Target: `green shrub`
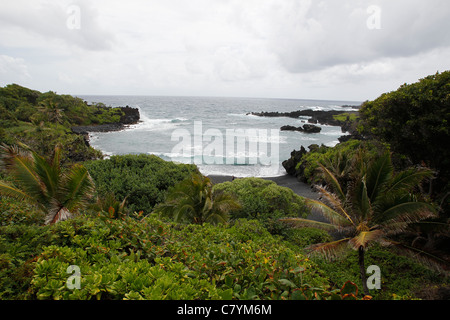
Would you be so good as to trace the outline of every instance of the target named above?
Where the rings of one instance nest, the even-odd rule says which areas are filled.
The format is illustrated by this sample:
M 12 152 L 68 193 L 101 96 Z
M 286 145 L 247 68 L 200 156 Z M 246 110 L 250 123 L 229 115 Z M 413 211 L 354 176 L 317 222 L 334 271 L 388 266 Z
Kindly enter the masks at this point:
M 286 240 L 296 245 L 301 248 L 304 248 L 311 245 L 315 244 L 328 242 L 332 240 L 331 236 L 326 231 L 314 228 L 304 227 L 306 228 L 290 228 L 285 231 L 286 236 Z
M 449 108 L 450 104 L 450 70 L 428 76 L 415 83 L 401 85 L 398 90 L 383 94 L 375 100 L 365 102 L 360 109 L 363 126 L 361 130 L 365 135 L 372 135 L 390 144 L 395 152 L 406 155 L 416 164 L 424 162 L 434 169 L 441 171 L 443 176 L 448 175 L 450 164 L 450 155 L 448 146 L 441 142 L 450 140 L 449 122 L 450 118 Z
M 343 299 L 341 287 L 350 279 L 360 287 L 356 255 L 351 255 L 346 259 L 328 263 L 318 260 L 312 261 L 276 236 L 270 234 L 260 221 L 240 219 L 229 225 L 184 225 L 162 222 L 153 216 L 110 219 L 104 216 L 81 216 L 49 226 L 38 226 L 34 224 L 16 224 L 0 226 L 0 299 L 7 299 L 175 299 Z M 417 265 L 384 250 L 379 250 L 373 247 L 367 253 L 367 265 L 373 264 L 380 265 L 382 272 L 382 290 L 373 294 L 376 298 L 393 298 L 393 293 L 405 297 L 413 297 L 412 293 L 419 285 L 443 282 L 438 276 Z M 66 272 L 69 265 L 77 265 L 80 269 L 80 289 L 69 289 L 66 284 L 71 274 Z M 313 241 L 318 241 L 317 231 L 303 231 Z
M 388 147 L 375 141 L 350 140 L 339 144 L 332 148 L 323 145 L 317 148 L 314 148 L 303 156 L 301 160 L 297 165 L 296 169 L 303 168 L 302 177 L 304 180 L 311 184 L 318 184 L 323 180 L 318 174 L 319 163 L 324 165 L 329 169 L 336 168 L 335 172 L 337 176 L 346 174 L 346 169 L 350 164 L 353 157 L 358 150 L 363 150 L 367 152 L 368 156 L 374 157 Z
M 17 225 L 23 224 L 28 225 L 34 224 L 38 225 L 42 225 L 44 217 L 42 213 L 38 212 L 33 206 L 26 203 L 12 198 L 2 197 L 0 195 L 0 226 Z M 2 178 L 0 174 L 0 179 Z
M 150 216 L 141 220 L 129 217 L 111 220 L 101 217 L 81 216 L 51 226 L 26 228 L 19 232 L 11 230 L 2 234 L 1 249 L 10 248 L 5 252 L 0 252 L 0 265 L 14 265 L 23 270 L 21 286 L 15 285 L 7 278 L 18 277 L 14 272 L 0 273 L 4 298 L 51 299 L 193 299 L 203 300 L 214 299 L 271 299 L 292 298 L 293 292 L 285 286 L 288 282 L 302 289 L 308 284 L 323 291 L 327 290 L 327 281 L 313 262 L 286 246 L 277 238 L 271 236 L 258 221 L 239 220 L 233 226 L 189 225 L 166 224 Z M 81 273 L 80 289 L 73 290 L 65 286 L 69 276 L 66 269 L 71 265 L 78 265 Z M 13 250 L 13 237 L 17 248 L 23 248 L 27 241 L 27 250 Z M 30 236 L 36 240 L 30 242 Z
M 43 247 L 49 243 L 51 238 L 51 233 L 49 233 L 47 228 L 35 225 L 17 224 L 13 224 L 6 226 L 0 226 L 0 300 L 13 299 L 25 299 L 27 295 L 27 291 L 30 285 L 33 273 L 33 267 L 34 257 L 39 254 Z M 26 217 L 17 220 L 25 221 Z
M 120 256 L 115 254 L 106 262 L 94 264 L 84 250 L 65 247 L 50 246 L 45 249 L 36 263 L 34 271 L 34 277 L 31 283 L 31 293 L 38 299 L 69 299 L 86 300 L 97 299 L 154 300 L 195 300 L 220 299 L 222 291 L 218 289 L 210 282 L 193 278 L 183 264 L 174 262 L 169 258 L 157 258 L 154 264 L 142 259 L 137 259 L 131 255 Z M 67 269 L 71 265 L 77 265 L 80 269 L 80 289 L 69 288 L 66 284 L 68 277 Z
M 130 211 L 143 211 L 147 214 L 151 212 L 154 206 L 164 200 L 166 192 L 168 188 L 183 180 L 199 169 L 194 165 L 177 164 L 165 161 L 158 157 L 153 155 L 140 155 L 113 156 L 109 159 L 85 162 L 85 165 L 92 177 L 96 185 L 97 191 L 100 196 L 105 196 L 112 192 L 118 200 L 127 197 L 127 206 Z
M 304 203 L 304 198 L 297 195 L 289 188 L 278 186 L 275 182 L 258 178 L 245 178 L 241 179 L 237 179 L 231 182 L 227 182 L 215 185 L 214 188 L 215 191 L 222 191 L 236 196 L 242 205 L 242 208 L 233 212 L 232 215 L 234 219 L 241 218 L 257 219 L 262 215 L 267 216 L 263 220 L 270 217 L 277 218 L 284 216 L 301 216 L 305 217 L 309 212 Z

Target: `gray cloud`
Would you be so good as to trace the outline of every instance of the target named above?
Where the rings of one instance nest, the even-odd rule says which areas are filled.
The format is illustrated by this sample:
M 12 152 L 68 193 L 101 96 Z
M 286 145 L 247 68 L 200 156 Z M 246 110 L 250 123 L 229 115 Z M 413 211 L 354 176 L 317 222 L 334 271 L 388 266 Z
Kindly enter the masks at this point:
M 309 0 L 128 0 L 16 0 L 3 3 L 0 18 L 0 70 L 4 70 L 0 80 L 10 84 L 15 69 L 30 87 L 80 94 L 158 94 L 262 96 L 355 100 L 375 97 L 385 91 L 396 89 L 398 85 L 448 68 L 447 60 L 450 49 L 450 22 L 450 3 L 446 0 L 349 0 L 331 1 Z M 371 30 L 367 27 L 368 7 L 374 5 L 381 9 L 381 30 Z M 80 29 L 72 29 L 67 26 L 72 16 L 68 9 L 73 4 L 80 9 Z
M 110 48 L 115 39 L 113 34 L 99 25 L 99 12 L 93 8 L 90 2 L 84 1 L 67 2 L 65 1 L 36 1 L 17 0 L 6 3 L 2 3 L 2 9 L 0 12 L 0 26 L 5 33 L 8 29 L 16 30 L 27 34 L 28 45 L 38 45 L 39 41 L 43 42 L 52 41 L 57 45 L 61 46 L 61 42 L 71 47 L 77 47 L 88 50 L 106 50 Z M 8 41 L 14 45 L 26 46 L 26 43 L 17 44 L 15 39 L 4 39 L 4 41 Z M 78 20 L 79 24 L 74 28 L 73 20 Z M 77 11 L 69 10 L 76 7 Z
M 268 50 L 272 50 L 278 55 L 283 66 L 290 72 L 299 73 L 322 69 L 342 64 L 355 63 L 365 63 L 386 57 L 408 57 L 437 48 L 450 45 L 450 19 L 450 4 L 446 0 L 414 1 L 376 1 L 376 5 L 381 11 L 381 30 L 370 30 L 367 26 L 367 20 L 373 15 L 367 12 L 367 8 L 375 4 L 371 1 L 309 1 L 285 0 L 278 6 L 267 12 L 268 32 Z

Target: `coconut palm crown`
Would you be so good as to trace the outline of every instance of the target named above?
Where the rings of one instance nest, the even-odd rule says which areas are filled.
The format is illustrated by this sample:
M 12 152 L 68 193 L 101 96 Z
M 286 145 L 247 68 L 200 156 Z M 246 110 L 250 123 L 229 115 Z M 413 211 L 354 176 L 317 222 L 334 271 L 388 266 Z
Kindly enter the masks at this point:
M 155 212 L 159 213 L 160 215 L 172 217 L 177 222 L 185 222 L 197 224 L 212 223 L 210 224 L 226 223 L 228 219 L 228 213 L 232 210 L 240 208 L 240 204 L 232 196 L 222 193 L 217 193 L 213 192 L 213 185 L 210 179 L 200 174 L 193 174 L 192 176 L 169 189 L 166 201 L 155 208 Z
M 53 159 L 49 161 L 35 152 L 24 152 L 14 146 L 2 145 L 0 150 L 2 155 L 1 159 L 3 169 L 13 178 L 14 185 L 0 181 L 0 195 L 14 198 L 25 201 L 37 206 L 45 215 L 45 224 L 52 224 L 70 218 L 77 210 L 82 208 L 86 205 L 92 194 L 94 189 L 94 184 L 86 168 L 80 164 L 76 164 L 67 169 L 63 169 L 60 164 L 61 147 L 55 147 Z

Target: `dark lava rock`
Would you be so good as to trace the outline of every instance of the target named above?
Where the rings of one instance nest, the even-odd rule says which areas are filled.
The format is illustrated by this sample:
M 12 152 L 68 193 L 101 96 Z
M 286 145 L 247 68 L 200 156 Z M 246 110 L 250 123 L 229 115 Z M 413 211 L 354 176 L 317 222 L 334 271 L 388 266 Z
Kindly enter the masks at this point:
M 303 155 L 307 153 L 306 149 L 302 146 L 301 145 L 301 149 L 299 151 L 293 150 L 291 153 L 291 158 L 282 162 L 282 166 L 284 167 L 286 171 L 289 175 L 296 176 L 296 167 L 299 162 L 300 162 Z
M 302 126 L 304 127 L 297 127 L 289 125 L 283 126 L 279 129 L 282 131 L 297 131 L 307 133 L 317 133 L 321 132 L 321 128 L 317 126 L 310 124 L 306 124 Z
M 139 110 L 136 108 L 132 108 L 128 106 L 124 107 L 121 107 L 121 108 L 124 113 L 120 120 L 120 123 L 125 124 L 134 124 L 138 122 L 140 118 Z
M 303 131 L 306 133 L 317 133 L 321 132 L 321 128 L 315 125 L 310 124 L 306 124 L 304 125 L 303 126 Z

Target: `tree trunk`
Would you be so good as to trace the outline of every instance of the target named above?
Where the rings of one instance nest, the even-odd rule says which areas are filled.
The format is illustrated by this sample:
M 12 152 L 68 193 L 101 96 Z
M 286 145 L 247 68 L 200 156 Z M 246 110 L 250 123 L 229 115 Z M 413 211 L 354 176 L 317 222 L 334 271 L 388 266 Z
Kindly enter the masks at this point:
M 365 267 L 364 260 L 364 250 L 363 246 L 360 246 L 358 251 L 359 255 L 359 259 L 360 273 L 361 278 L 363 287 L 363 291 L 365 295 L 369 295 L 369 290 L 367 284 L 367 280 Z

